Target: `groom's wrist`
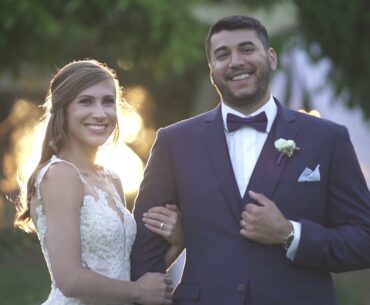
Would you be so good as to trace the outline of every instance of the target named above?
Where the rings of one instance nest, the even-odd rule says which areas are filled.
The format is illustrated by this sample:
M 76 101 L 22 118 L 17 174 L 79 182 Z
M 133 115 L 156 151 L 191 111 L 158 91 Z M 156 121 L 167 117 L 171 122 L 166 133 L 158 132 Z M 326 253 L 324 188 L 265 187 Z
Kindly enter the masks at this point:
M 294 239 L 294 227 L 291 223 L 291 228 L 289 233 L 284 236 L 286 237 L 284 237 L 282 245 L 285 250 L 288 250 L 292 243 Z

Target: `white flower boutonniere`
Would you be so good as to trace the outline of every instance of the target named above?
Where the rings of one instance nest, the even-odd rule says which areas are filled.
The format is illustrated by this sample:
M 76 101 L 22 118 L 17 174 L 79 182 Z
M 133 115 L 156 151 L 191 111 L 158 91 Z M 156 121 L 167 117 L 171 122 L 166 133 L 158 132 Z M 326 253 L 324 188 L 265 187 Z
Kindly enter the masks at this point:
M 285 155 L 290 158 L 293 154 L 295 150 L 299 150 L 299 147 L 297 147 L 295 142 L 292 140 L 286 140 L 281 138 L 277 140 L 276 140 L 274 144 L 276 149 L 281 153 L 279 159 L 277 163 L 279 164 L 284 154 Z

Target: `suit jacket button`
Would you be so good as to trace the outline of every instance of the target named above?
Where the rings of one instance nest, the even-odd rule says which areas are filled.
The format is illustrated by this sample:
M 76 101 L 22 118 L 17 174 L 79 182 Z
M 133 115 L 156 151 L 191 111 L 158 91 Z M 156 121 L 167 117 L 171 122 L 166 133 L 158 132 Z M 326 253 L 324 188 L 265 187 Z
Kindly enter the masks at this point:
M 238 292 L 242 292 L 240 293 L 245 292 L 246 288 L 244 284 L 239 284 L 238 288 Z

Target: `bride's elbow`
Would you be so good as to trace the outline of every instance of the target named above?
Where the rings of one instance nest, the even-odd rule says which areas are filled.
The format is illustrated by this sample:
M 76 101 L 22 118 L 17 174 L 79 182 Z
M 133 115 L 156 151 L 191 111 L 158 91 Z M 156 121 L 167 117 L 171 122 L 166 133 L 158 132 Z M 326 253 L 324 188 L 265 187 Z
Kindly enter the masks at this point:
M 81 288 L 80 290 L 79 284 L 82 282 L 78 280 L 77 276 L 69 275 L 71 276 L 64 277 L 62 276 L 58 278 L 56 276 L 55 280 L 55 284 L 56 286 L 65 297 L 74 298 L 79 298 Z

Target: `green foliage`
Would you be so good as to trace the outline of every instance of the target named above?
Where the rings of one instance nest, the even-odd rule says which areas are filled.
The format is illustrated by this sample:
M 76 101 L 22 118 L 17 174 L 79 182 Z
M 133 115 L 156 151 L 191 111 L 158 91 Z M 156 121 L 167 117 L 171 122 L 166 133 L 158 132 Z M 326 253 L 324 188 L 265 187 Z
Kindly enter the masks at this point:
M 48 71 L 52 68 L 60 67 L 74 59 L 94 58 L 104 62 L 116 70 L 124 86 L 139 85 L 146 87 L 160 105 L 165 107 L 170 104 L 175 106 L 166 110 L 166 118 L 157 122 L 161 126 L 175 120 L 182 119 L 188 114 L 198 79 L 208 73 L 203 48 L 203 41 L 208 29 L 207 25 L 202 24 L 191 15 L 191 5 L 205 0 L 155 0 L 92 0 L 88 1 L 76 0 L 55 0 L 51 1 L 41 0 L 5 0 L 0 2 L 0 70 L 18 73 L 25 71 L 24 66 Z M 186 92 L 180 96 L 178 92 Z M 165 85 L 171 82 L 171 86 Z
M 301 30 L 305 36 L 308 45 L 314 42 L 319 43 L 321 50 L 320 54 L 311 54 L 317 58 L 327 57 L 330 58 L 333 64 L 333 68 L 329 77 L 333 82 L 338 95 L 342 94 L 347 101 L 349 106 L 360 106 L 363 110 L 366 117 L 370 119 L 370 105 L 369 101 L 370 91 L 369 81 L 370 77 L 370 40 L 368 36 L 370 32 L 370 2 L 367 0 L 328 0 L 324 1 L 320 0 L 302 1 L 296 0 L 295 3 L 299 9 L 299 13 Z
M 173 71 L 180 73 L 184 71 L 188 65 L 198 64 L 202 58 L 203 50 L 199 42 L 203 40 L 205 28 L 189 16 L 188 6 L 194 1 L 140 0 L 91 0 L 87 2 L 80 0 L 55 0 L 51 1 L 41 0 L 5 0 L 0 2 L 0 54 L 1 52 L 0 64 L 1 68 L 16 69 L 24 62 L 31 62 L 36 65 L 51 66 L 64 64 L 73 59 L 91 57 L 101 59 L 114 66 L 117 62 L 122 64 L 124 69 L 135 67 L 140 70 L 149 68 L 153 71 L 152 76 L 162 76 L 166 73 Z
M 177 86 L 166 89 L 172 97 L 177 90 L 193 91 L 199 77 L 204 76 L 207 71 L 203 48 L 203 41 L 209 26 L 201 23 L 191 14 L 191 5 L 200 3 L 221 4 L 226 2 L 219 0 L 92 0 L 88 1 L 78 0 L 1 0 L 0 5 L 0 66 L 2 70 L 16 71 L 25 64 L 31 63 L 39 68 L 61 66 L 73 59 L 94 58 L 104 61 L 117 70 L 126 84 L 135 83 L 155 87 L 170 81 Z M 314 0 L 310 1 L 290 0 L 252 0 L 245 3 L 252 9 L 264 7 L 270 9 L 284 1 L 294 3 L 298 9 L 300 29 L 304 36 L 309 50 L 312 43 L 317 43 L 321 49 L 321 54 L 313 54 L 316 58 L 329 57 L 334 65 L 329 77 L 336 88 L 336 93 L 347 97 L 348 105 L 362 107 L 366 117 L 370 117 L 370 104 L 368 100 L 370 89 L 367 82 L 370 78 L 370 40 L 366 37 L 370 31 L 370 2 L 366 0 Z M 184 98 L 177 96 L 177 104 L 190 103 L 192 95 L 188 94 Z

